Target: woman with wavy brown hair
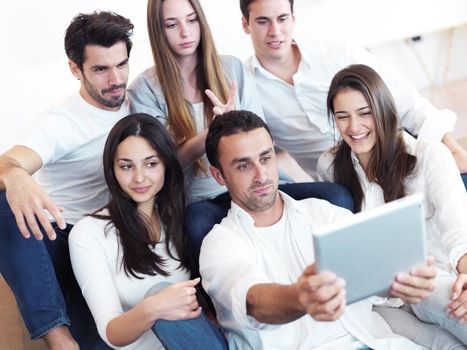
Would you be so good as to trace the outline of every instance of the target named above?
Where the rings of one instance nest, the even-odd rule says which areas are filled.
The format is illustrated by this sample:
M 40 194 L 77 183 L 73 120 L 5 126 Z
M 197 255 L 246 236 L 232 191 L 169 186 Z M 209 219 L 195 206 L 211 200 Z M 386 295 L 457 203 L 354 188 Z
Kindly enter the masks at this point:
M 459 338 L 463 343 L 467 343 L 467 313 L 467 254 L 467 195 L 454 160 L 448 149 L 442 143 L 418 140 L 401 130 L 397 113 L 392 95 L 380 76 L 370 67 L 363 65 L 352 65 L 337 73 L 332 80 L 327 99 L 327 107 L 330 120 L 340 133 L 340 142 L 332 149 L 322 155 L 318 163 L 318 172 L 321 179 L 335 182 L 346 187 L 354 197 L 357 211 L 366 210 L 414 193 L 423 193 L 426 220 L 428 253 L 434 257 L 438 272 L 436 291 L 421 303 L 410 306 L 415 315 L 424 322 L 439 325 Z M 424 330 L 412 330 L 399 321 L 394 327 L 400 330 L 401 334 L 416 342 L 421 341 L 419 334 Z M 382 308 L 382 316 L 391 315 L 390 309 Z M 392 291 L 394 296 L 400 296 L 401 291 Z M 425 346 L 432 348 L 429 340 Z M 425 334 L 435 334 L 432 330 Z M 391 320 L 386 319 L 392 328 Z

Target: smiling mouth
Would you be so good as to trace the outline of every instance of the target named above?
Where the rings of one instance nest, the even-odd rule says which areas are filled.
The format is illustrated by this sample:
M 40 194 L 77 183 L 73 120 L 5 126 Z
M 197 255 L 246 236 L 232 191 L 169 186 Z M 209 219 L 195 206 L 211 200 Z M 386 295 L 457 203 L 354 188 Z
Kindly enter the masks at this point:
M 284 41 L 280 41 L 279 40 L 275 41 L 271 41 L 267 42 L 267 45 L 272 48 L 278 48 L 282 46 L 283 42 Z
M 367 133 L 363 133 L 356 135 L 348 135 L 351 139 L 357 141 L 362 139 L 366 137 L 371 133 L 369 132 L 365 132 Z

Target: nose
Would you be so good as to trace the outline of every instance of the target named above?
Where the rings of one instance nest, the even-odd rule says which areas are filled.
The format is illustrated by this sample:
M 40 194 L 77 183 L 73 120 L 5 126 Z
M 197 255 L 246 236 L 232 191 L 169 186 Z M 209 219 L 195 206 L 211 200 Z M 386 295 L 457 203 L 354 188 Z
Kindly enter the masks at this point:
M 269 36 L 275 36 L 279 34 L 280 32 L 280 24 L 275 21 L 271 21 L 271 22 L 269 26 Z
M 184 38 L 188 37 L 191 33 L 191 32 L 187 24 L 183 23 L 182 23 L 180 27 L 180 36 Z
M 135 168 L 133 174 L 133 181 L 136 183 L 142 183 L 145 179 L 144 171 L 143 170 L 139 168 Z
M 258 183 L 263 183 L 266 181 L 267 177 L 267 170 L 265 166 L 261 164 L 257 164 L 255 167 L 254 181 Z
M 359 120 L 357 116 L 352 115 L 350 116 L 349 117 L 349 127 L 351 132 L 357 132 L 359 128 Z
M 123 79 L 122 79 L 120 70 L 116 67 L 113 67 L 113 68 L 109 70 L 108 80 L 108 84 L 117 86 L 122 84 Z

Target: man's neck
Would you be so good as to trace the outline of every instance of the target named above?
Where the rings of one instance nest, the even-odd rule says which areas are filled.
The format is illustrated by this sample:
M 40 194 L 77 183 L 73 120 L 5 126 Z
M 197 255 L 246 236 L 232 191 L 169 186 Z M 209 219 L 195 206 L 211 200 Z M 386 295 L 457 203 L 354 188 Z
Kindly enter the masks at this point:
M 273 225 L 279 221 L 283 215 L 284 205 L 283 199 L 278 192 L 276 198 L 274 205 L 270 208 L 266 210 L 262 211 L 258 211 L 254 212 L 250 210 L 246 211 L 251 215 L 254 220 L 254 226 L 259 227 L 267 227 Z
M 300 64 L 301 58 L 301 54 L 299 49 L 296 44 L 292 44 L 290 49 L 290 53 L 286 55 L 281 59 L 273 60 L 275 59 L 263 59 L 258 56 L 256 56 L 262 67 L 277 77 L 290 84 L 290 85 L 294 85 L 293 79 L 293 75 L 297 72 Z

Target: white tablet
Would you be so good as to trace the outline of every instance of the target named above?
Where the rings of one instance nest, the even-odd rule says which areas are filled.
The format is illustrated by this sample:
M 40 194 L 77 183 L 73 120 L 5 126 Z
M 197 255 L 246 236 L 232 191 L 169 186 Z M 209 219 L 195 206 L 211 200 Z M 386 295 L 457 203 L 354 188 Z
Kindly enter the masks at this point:
M 317 272 L 332 271 L 338 276 L 346 280 L 346 293 L 347 305 L 373 295 L 386 296 L 397 272 L 407 272 L 416 266 L 424 264 L 426 257 L 425 220 L 421 194 L 416 194 L 386 204 L 375 209 L 356 214 L 348 220 L 318 228 L 312 231 L 313 237 Z

